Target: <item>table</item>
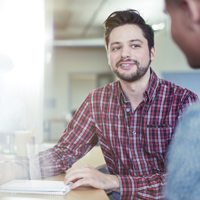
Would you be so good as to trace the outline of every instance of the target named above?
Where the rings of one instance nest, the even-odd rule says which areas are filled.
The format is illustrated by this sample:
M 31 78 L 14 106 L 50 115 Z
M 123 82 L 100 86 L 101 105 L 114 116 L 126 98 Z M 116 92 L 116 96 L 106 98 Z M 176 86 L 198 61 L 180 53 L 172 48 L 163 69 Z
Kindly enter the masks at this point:
M 99 168 L 104 165 L 105 165 L 105 160 L 100 147 L 98 146 L 96 146 L 92 148 L 85 156 L 80 159 L 75 163 L 74 164 L 73 166 L 80 166 L 89 165 L 93 167 Z
M 104 190 L 91 188 L 92 187 L 82 187 L 69 192 L 69 193 L 64 196 L 52 195 L 40 195 L 36 194 L 32 195 L 28 194 L 12 194 L 0 193 L 0 200 L 109 200 L 109 199 Z M 74 164 L 77 166 L 81 166 L 87 164 L 91 165 L 92 166 L 97 167 L 101 165 L 105 162 L 101 151 L 99 147 L 95 147 L 87 154 L 81 159 L 77 162 Z M 61 175 L 47 178 L 49 180 L 64 180 L 64 174 Z
M 55 195 L 48 195 L 30 194 L 12 194 L 0 193 L 0 199 L 3 200 L 108 200 L 108 198 L 104 190 L 91 188 L 92 187 L 82 187 L 77 189 L 76 189 L 63 196 Z M 48 180 L 62 180 L 64 179 L 64 175 L 65 174 L 57 176 L 48 178 Z

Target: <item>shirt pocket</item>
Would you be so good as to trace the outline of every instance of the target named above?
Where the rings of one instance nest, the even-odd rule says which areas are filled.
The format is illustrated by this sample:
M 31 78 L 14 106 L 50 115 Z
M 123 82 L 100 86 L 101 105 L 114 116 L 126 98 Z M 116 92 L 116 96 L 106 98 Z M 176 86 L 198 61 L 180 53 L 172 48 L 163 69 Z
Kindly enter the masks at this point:
M 147 130 L 143 129 L 143 142 L 144 148 L 146 152 L 151 154 L 156 153 L 164 153 L 166 152 L 170 142 L 172 138 L 173 132 L 173 127 L 165 124 L 166 125 L 148 125 L 147 124 L 146 129 Z

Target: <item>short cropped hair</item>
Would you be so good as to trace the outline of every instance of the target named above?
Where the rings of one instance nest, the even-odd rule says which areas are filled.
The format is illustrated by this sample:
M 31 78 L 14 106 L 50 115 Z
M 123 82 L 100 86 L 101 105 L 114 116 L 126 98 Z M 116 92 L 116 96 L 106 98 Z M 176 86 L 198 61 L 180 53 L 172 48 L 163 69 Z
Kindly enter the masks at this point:
M 147 39 L 148 43 L 149 50 L 151 50 L 154 45 L 154 32 L 151 26 L 147 24 L 146 23 L 137 10 L 131 9 L 127 9 L 129 10 L 120 11 L 116 11 L 110 14 L 104 23 L 104 36 L 106 44 L 107 48 L 108 47 L 109 39 L 110 34 L 114 28 L 124 25 L 129 24 L 133 24 L 138 26 L 142 31 L 145 38 Z

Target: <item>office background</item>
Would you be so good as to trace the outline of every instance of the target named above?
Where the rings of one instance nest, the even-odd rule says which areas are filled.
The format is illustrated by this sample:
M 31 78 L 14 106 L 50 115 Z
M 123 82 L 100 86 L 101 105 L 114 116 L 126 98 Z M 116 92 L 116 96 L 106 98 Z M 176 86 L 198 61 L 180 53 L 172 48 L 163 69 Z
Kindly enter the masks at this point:
M 96 1 L 90 0 L 19 0 L 15 1 L 9 0 L 0 0 L 0 29 L 1 35 L 0 40 L 1 44 L 0 51 L 0 107 L 1 111 L 0 116 L 1 123 L 0 128 L 0 133 L 3 139 L 0 145 L 0 151 L 15 151 L 16 141 L 16 136 L 23 138 L 25 142 L 27 135 L 33 135 L 38 143 L 48 143 L 57 141 L 71 117 L 74 110 L 76 110 L 89 91 L 94 88 L 99 87 L 115 79 L 114 78 L 107 63 L 106 53 L 103 38 L 103 23 L 107 16 L 113 11 L 121 9 L 134 8 L 138 9 L 147 21 L 151 24 L 155 31 L 155 40 L 156 58 L 152 65 L 153 68 L 159 76 L 173 81 L 175 75 L 181 74 L 184 85 L 183 86 L 187 87 L 187 80 L 200 77 L 199 71 L 192 71 L 189 67 L 182 53 L 173 42 L 170 36 L 170 20 L 163 12 L 163 6 L 162 1 L 155 0 L 150 3 L 143 0 L 129 0 L 123 1 L 117 0 L 100 0 Z M 188 87 L 199 93 L 197 81 Z M 13 150 L 9 145 L 10 143 L 14 145 Z M 177 82 L 176 76 L 174 81 Z

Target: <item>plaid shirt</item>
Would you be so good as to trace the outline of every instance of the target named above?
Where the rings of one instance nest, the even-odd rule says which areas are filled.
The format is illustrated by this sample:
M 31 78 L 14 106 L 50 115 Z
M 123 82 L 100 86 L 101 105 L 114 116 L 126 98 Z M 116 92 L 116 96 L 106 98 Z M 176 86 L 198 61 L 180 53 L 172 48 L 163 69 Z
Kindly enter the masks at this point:
M 40 157 L 41 171 L 43 176 L 56 175 L 68 169 L 71 165 L 85 154 L 99 141 L 100 146 L 104 155 L 106 163 L 110 173 L 117 175 L 120 183 L 120 194 L 122 200 L 143 199 L 162 199 L 162 189 L 165 178 L 165 161 L 167 148 L 173 136 L 174 130 L 178 120 L 186 106 L 197 100 L 197 95 L 186 89 L 184 89 L 169 82 L 158 78 L 155 73 L 151 70 L 149 85 L 144 94 L 144 99 L 136 109 L 132 110 L 130 102 L 122 90 L 119 81 L 111 83 L 102 88 L 96 89 L 89 94 L 76 113 L 61 137 L 57 145 L 47 151 L 40 153 Z

